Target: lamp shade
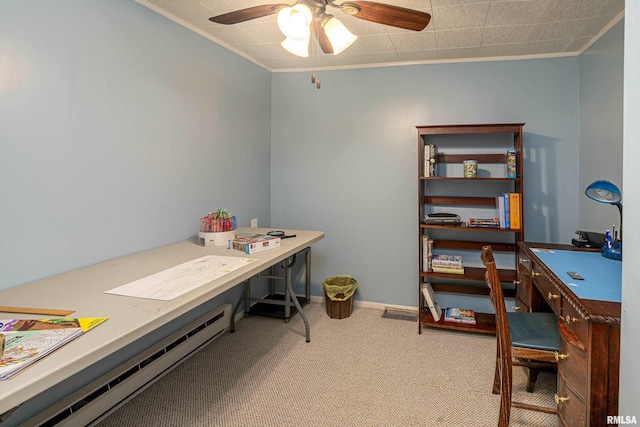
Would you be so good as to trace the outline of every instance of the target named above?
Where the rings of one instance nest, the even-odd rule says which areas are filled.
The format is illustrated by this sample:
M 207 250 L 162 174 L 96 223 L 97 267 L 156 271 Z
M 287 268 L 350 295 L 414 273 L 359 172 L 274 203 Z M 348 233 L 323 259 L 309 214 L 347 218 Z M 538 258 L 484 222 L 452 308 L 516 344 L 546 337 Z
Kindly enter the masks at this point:
M 328 15 L 330 18 L 324 22 L 324 30 L 333 48 L 334 55 L 337 55 L 343 51 L 353 43 L 356 41 L 357 37 L 348 30 L 339 20 L 332 16 Z
M 303 4 L 297 4 L 292 7 L 286 7 L 280 10 L 277 16 L 277 21 L 280 31 L 289 39 L 299 41 L 309 37 L 310 31 L 310 26 L 312 19 L 312 13 L 309 7 Z
M 602 203 L 617 204 L 621 204 L 621 190 L 614 184 L 605 180 L 598 180 L 588 186 L 585 191 L 586 196 L 594 200 Z
M 290 38 L 286 38 L 285 40 L 281 42 L 282 47 L 291 53 L 298 56 L 303 57 L 309 57 L 309 49 L 310 33 L 305 39 L 301 40 L 295 40 Z

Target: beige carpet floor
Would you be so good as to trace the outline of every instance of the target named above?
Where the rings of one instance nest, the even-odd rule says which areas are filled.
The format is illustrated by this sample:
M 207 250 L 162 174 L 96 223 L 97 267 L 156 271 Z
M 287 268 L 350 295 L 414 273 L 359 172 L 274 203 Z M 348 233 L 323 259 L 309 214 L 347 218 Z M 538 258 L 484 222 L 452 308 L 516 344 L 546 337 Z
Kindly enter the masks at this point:
M 146 426 L 235 426 L 355 426 L 496 426 L 500 397 L 491 393 L 494 370 L 495 337 L 427 328 L 419 335 L 417 322 L 382 317 L 383 310 L 355 307 L 352 315 L 344 319 L 332 319 L 326 313 L 324 304 L 311 303 L 304 308 L 311 325 L 311 342 L 306 344 L 302 319 L 296 314 L 288 324 L 279 319 L 253 316 L 238 321 L 236 333 L 226 333 L 99 423 L 99 427 Z M 524 392 L 525 371 L 516 367 L 514 398 L 531 403 L 542 403 L 552 407 L 556 378 L 551 374 L 541 373 L 534 393 Z M 512 415 L 511 426 L 539 427 L 555 425 L 555 416 L 515 409 Z

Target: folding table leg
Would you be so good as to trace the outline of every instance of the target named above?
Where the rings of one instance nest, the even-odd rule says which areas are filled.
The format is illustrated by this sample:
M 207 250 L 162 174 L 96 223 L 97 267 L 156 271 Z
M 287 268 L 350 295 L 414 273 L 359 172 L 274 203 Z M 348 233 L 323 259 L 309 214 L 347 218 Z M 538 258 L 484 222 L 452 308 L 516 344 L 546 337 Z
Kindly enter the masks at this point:
M 291 269 L 293 262 L 285 267 L 285 285 L 288 292 L 292 301 L 302 318 L 304 322 L 306 331 L 306 342 L 310 342 L 310 328 L 308 320 L 296 296 L 293 291 L 291 283 Z
M 235 332 L 235 317 L 242 303 L 246 300 L 249 293 L 251 279 L 249 279 L 245 281 L 245 286 L 243 292 L 235 306 L 232 312 L 230 322 L 230 332 Z

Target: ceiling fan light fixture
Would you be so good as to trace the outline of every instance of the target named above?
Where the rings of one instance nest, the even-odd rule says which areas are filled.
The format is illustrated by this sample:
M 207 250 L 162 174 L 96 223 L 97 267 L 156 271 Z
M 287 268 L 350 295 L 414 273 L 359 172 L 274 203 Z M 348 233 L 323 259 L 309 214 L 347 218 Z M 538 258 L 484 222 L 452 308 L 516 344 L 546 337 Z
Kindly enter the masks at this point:
M 289 39 L 300 41 L 309 38 L 310 30 L 310 25 L 313 19 L 311 10 L 307 5 L 298 3 L 291 7 L 285 7 L 278 12 L 277 19 L 278 26 L 281 32 Z
M 325 20 L 323 25 L 325 32 L 333 47 L 333 51 L 334 55 L 337 55 L 343 51 L 356 41 L 358 37 L 353 34 L 336 18 L 328 14 L 329 19 Z
M 284 41 L 281 42 L 281 45 L 284 49 L 293 54 L 302 57 L 309 57 L 309 50 L 310 32 L 305 39 L 301 40 L 295 40 L 287 37 Z

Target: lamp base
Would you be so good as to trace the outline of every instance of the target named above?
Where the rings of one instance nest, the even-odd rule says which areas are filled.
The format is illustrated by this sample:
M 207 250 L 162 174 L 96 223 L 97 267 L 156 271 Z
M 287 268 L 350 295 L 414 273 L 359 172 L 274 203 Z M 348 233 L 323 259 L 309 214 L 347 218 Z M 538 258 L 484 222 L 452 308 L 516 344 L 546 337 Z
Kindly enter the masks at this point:
M 604 257 L 615 260 L 622 261 L 622 242 L 618 241 L 609 248 L 606 243 L 601 250 L 601 255 Z

